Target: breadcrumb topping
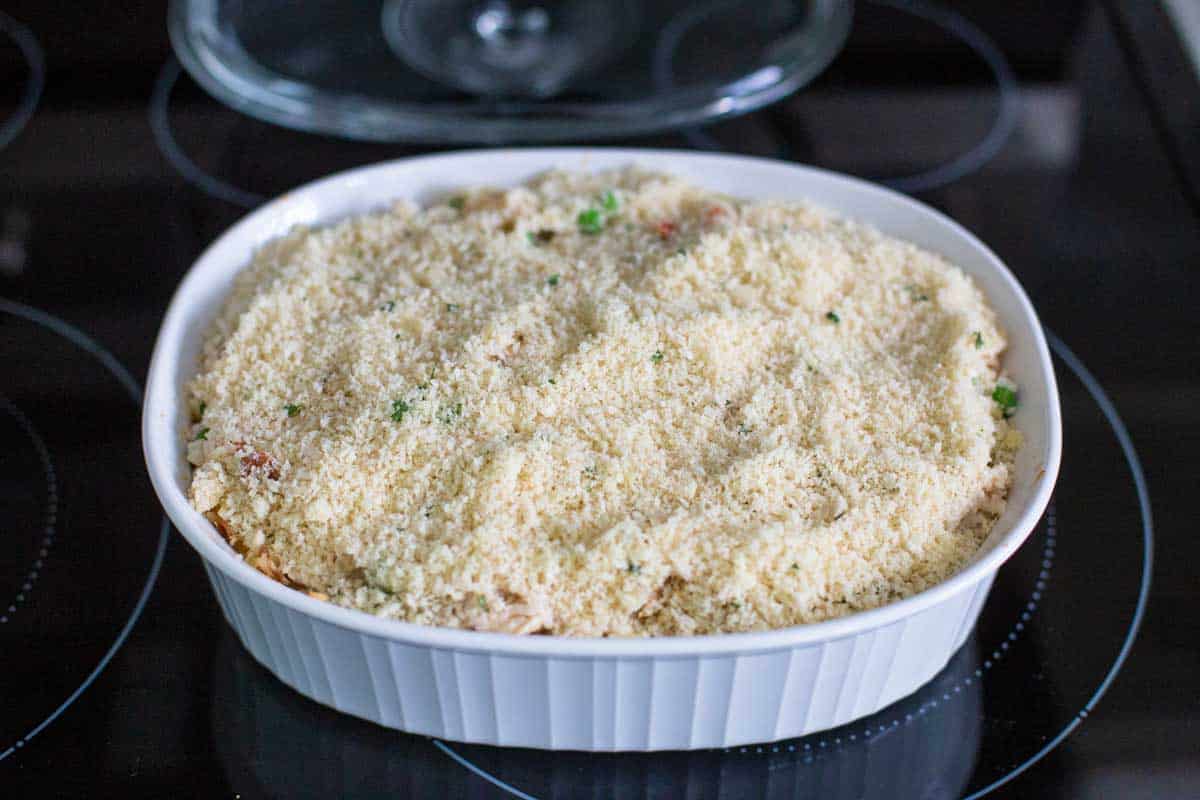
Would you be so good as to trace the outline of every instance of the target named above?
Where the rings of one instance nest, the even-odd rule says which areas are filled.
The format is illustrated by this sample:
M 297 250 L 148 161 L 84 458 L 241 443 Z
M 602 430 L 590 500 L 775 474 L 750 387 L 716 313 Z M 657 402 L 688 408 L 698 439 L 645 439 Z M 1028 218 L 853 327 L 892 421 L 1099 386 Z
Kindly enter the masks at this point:
M 552 172 L 515 189 L 472 188 L 422 210 L 407 204 L 319 229 L 299 229 L 262 247 L 240 276 L 203 349 L 199 373 L 191 383 L 191 500 L 254 565 L 276 579 L 344 606 L 422 624 L 562 635 L 678 635 L 770 629 L 831 618 L 908 596 L 948 578 L 975 553 L 1003 509 L 1019 434 L 1009 424 L 1018 390 L 998 373 L 1005 338 L 979 289 L 959 268 L 911 244 L 802 203 L 741 202 L 660 174 L 628 169 L 593 174 Z

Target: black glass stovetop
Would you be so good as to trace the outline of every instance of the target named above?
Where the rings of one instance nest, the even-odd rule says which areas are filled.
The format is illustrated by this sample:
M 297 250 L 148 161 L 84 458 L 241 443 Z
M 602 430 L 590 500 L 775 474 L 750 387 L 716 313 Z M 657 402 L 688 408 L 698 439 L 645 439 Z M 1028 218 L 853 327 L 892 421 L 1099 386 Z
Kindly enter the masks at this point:
M 462 745 L 398 733 L 332 712 L 292 692 L 253 661 L 222 620 L 197 557 L 165 523 L 141 464 L 139 389 L 162 310 L 185 269 L 207 243 L 262 199 L 334 170 L 423 151 L 293 133 L 246 118 L 203 96 L 170 59 L 158 7 L 108 24 L 126 49 L 32 3 L 0 19 L 0 326 L 0 797 L 634 797 L 741 798 L 1180 797 L 1200 795 L 1200 638 L 1196 568 L 1200 551 L 1185 504 L 1198 486 L 1200 229 L 1174 115 L 1146 85 L 1127 16 L 1074 3 L 1040 25 L 1063 35 L 1029 50 L 987 2 L 959 6 L 980 28 L 964 28 L 945 16 L 921 20 L 888 4 L 860 3 L 850 45 L 825 78 L 773 109 L 706 128 L 621 144 L 717 149 L 796 160 L 892 182 L 952 215 L 993 247 L 1024 283 L 1049 330 L 1063 398 L 1065 445 L 1062 473 L 1051 507 L 1030 540 L 1000 573 L 977 629 L 946 669 L 915 696 L 843 728 L 795 740 L 727 750 L 645 754 L 549 753 Z M 1194 78 L 1179 75 L 1181 91 L 1197 91 Z

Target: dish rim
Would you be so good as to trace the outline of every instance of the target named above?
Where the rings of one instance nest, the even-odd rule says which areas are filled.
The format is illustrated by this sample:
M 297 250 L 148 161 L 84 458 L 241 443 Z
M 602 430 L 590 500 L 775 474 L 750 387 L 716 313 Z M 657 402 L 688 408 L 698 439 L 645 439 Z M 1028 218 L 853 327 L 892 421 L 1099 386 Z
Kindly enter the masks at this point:
M 773 651 L 847 638 L 908 618 L 988 578 L 1016 551 L 1035 528 L 1050 499 L 1061 463 L 1062 433 L 1060 400 L 1047 341 L 1033 306 L 1015 276 L 991 249 L 953 219 L 914 199 L 868 181 L 821 168 L 756 157 L 653 148 L 532 148 L 472 149 L 384 161 L 332 174 L 289 191 L 253 210 L 223 232 L 194 260 L 173 294 L 160 327 L 147 375 L 142 422 L 143 449 L 152 485 L 170 520 L 205 561 L 252 591 L 337 627 L 410 645 L 511 656 L 570 658 L 619 658 L 688 657 Z M 204 272 L 226 262 L 216 251 L 230 240 L 245 237 L 289 206 L 317 196 L 345 191 L 379 174 L 445 162 L 446 187 L 471 185 L 452 178 L 470 173 L 456 170 L 456 163 L 518 156 L 543 162 L 542 170 L 570 160 L 587 162 L 589 156 L 601 154 L 607 160 L 644 161 L 659 158 L 748 165 L 811 176 L 905 206 L 926 225 L 946 227 L 979 253 L 1015 299 L 1025 334 L 1031 337 L 1046 395 L 1044 409 L 1047 441 L 1029 499 L 1007 533 L 951 577 L 916 594 L 882 606 L 833 619 L 772 630 L 666 637 L 575 637 L 559 635 L 524 635 L 432 626 L 384 618 L 315 598 L 270 579 L 244 561 L 190 503 L 176 481 L 171 436 L 179 436 L 177 412 L 166 399 L 174 392 L 178 360 L 189 331 L 186 318 Z M 342 216 L 328 216 L 323 222 L 332 222 Z M 248 264 L 252 247 L 244 255 Z

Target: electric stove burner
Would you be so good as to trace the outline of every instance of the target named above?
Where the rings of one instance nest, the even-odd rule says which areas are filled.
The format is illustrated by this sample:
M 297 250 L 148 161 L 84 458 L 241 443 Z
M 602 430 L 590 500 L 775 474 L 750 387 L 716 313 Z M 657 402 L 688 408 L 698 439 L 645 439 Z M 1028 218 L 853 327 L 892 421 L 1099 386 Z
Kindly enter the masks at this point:
M 20 52 L 21 56 L 25 63 L 28 75 L 23 88 L 13 110 L 6 119 L 0 122 L 0 149 L 4 148 L 20 133 L 34 113 L 41 96 L 45 80 L 45 61 L 42 49 L 36 38 L 28 28 L 0 10 L 0 32 L 7 36 Z
M 43 439 L 24 414 L 0 392 L 0 429 L 0 441 L 9 442 L 8 456 L 0 465 L 0 486 L 4 487 L 6 521 L 10 530 L 31 532 L 28 537 L 15 537 L 10 543 L 9 557 L 0 570 L 10 569 L 19 571 L 0 580 L 0 586 L 16 586 L 8 590 L 12 600 L 0 611 L 0 625 L 6 624 L 31 593 L 54 543 L 57 512 L 57 487 L 54 469 Z M 39 477 L 44 481 L 44 487 L 38 487 Z M 27 447 L 21 447 L 23 437 Z
M 868 0 L 856 13 L 883 16 L 907 16 L 933 28 L 951 43 L 967 48 L 985 66 L 995 85 L 995 110 L 979 138 L 956 154 L 931 158 L 933 165 L 909 174 L 885 175 L 872 174 L 856 161 L 847 164 L 830 163 L 829 154 L 814 159 L 802 148 L 788 152 L 782 158 L 811 162 L 826 168 L 850 172 L 902 192 L 915 193 L 936 190 L 977 172 L 998 155 L 1015 130 L 1020 112 L 1019 90 L 1012 68 L 1003 53 L 993 40 L 966 17 L 948 7 L 912 0 Z M 776 123 L 789 138 L 805 140 L 813 135 L 822 140 L 841 140 L 846 134 L 843 129 L 829 130 L 830 122 L 817 110 L 811 109 L 802 94 L 779 105 L 775 113 Z M 869 102 L 861 104 L 861 119 L 872 121 L 870 132 L 863 134 L 863 146 L 854 151 L 874 152 L 868 138 L 889 135 L 887 122 L 878 122 Z M 694 128 L 681 132 L 689 144 L 695 148 L 719 151 L 727 148 L 702 129 Z M 930 124 L 945 127 L 945 118 L 937 114 L 928 114 Z M 955 123 L 970 131 L 974 126 L 974 119 L 956 119 Z M 837 120 L 844 126 L 845 118 Z
M 140 443 L 140 389 L 126 370 L 95 342 L 60 320 L 26 306 L 0 299 L 0 526 L 5 532 L 0 572 L 0 634 L 9 645 L 0 656 L 0 697 L 4 697 L 4 712 L 0 717 L 0 761 L 26 745 L 82 694 L 121 646 L 141 611 L 159 569 L 169 529 L 150 490 L 142 462 Z
M 212 667 L 211 732 L 231 790 L 243 797 L 361 797 L 384 793 L 423 799 L 467 795 L 544 799 L 584 796 L 643 796 L 881 798 L 979 798 L 994 791 L 1047 755 L 1089 716 L 1121 667 L 1139 627 L 1149 588 L 1153 537 L 1144 478 L 1124 427 L 1101 387 L 1066 346 L 1052 336 L 1061 381 L 1066 437 L 1062 472 L 1054 500 L 1037 530 L 1000 572 L 975 632 L 942 672 L 918 692 L 872 716 L 834 730 L 784 742 L 711 751 L 608 754 L 536 751 L 458 744 L 397 733 L 333 712 L 296 694 L 259 667 L 226 629 Z M 1103 528 L 1085 527 L 1079 520 L 1107 520 Z M 1101 535 L 1113 545 L 1097 549 L 1092 541 Z
M 964 152 L 937 166 L 907 176 L 876 178 L 878 182 L 900 191 L 912 193 L 932 190 L 956 181 L 980 169 L 997 155 L 1015 128 L 1019 112 L 1019 101 L 1016 79 L 1012 69 L 1000 48 L 980 29 L 963 16 L 948 7 L 937 6 L 914 0 L 868 0 L 872 5 L 905 13 L 936 26 L 971 49 L 987 67 L 996 85 L 997 93 L 997 109 L 993 122 L 984 137 Z

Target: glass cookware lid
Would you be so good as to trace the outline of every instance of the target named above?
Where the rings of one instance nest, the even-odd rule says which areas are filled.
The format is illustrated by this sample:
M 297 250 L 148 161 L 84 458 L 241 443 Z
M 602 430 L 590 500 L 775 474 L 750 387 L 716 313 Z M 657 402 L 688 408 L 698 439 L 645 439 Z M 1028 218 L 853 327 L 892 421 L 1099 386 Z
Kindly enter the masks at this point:
M 172 42 L 184 66 L 205 89 L 235 109 L 284 126 L 356 139 L 437 143 L 545 142 L 624 136 L 679 127 L 744 113 L 783 97 L 812 80 L 839 52 L 852 19 L 850 0 L 673 0 L 657 3 L 611 0 L 389 0 L 374 2 L 255 0 L 172 0 L 169 23 Z

